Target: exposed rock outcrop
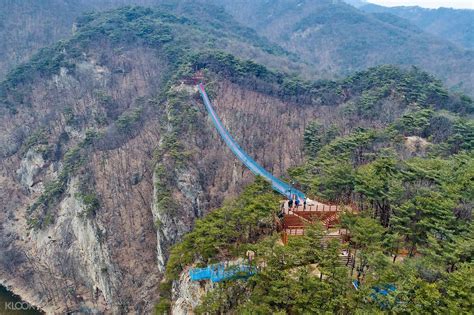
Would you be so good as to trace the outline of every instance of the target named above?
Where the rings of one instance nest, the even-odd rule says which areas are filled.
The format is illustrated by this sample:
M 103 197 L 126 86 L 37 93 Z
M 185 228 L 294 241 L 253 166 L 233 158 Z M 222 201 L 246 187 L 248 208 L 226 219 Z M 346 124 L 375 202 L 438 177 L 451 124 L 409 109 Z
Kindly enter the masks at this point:
M 157 101 L 156 95 L 164 86 L 160 79 L 167 66 L 147 48 L 128 47 L 116 55 L 108 54 L 114 49 L 100 47 L 80 57 L 74 72 L 63 69 L 49 79 L 35 80 L 24 92 L 29 107 L 18 105 L 15 113 L 2 110 L 0 129 L 3 139 L 11 139 L 4 143 L 0 165 L 0 249 L 4 255 L 0 259 L 0 277 L 25 299 L 51 313 L 62 313 L 67 311 L 148 313 L 156 302 L 158 287 L 170 246 L 192 228 L 194 220 L 221 203 L 225 197 L 237 194 L 243 185 L 253 179 L 251 173 L 238 163 L 224 145 L 207 118 L 207 114 L 193 87 L 170 88 L 166 102 Z M 222 81 L 216 100 L 217 110 L 239 142 L 268 168 L 278 174 L 301 159 L 299 150 L 290 149 L 300 144 L 292 144 L 304 128 L 304 124 L 296 127 L 294 138 L 283 135 L 288 129 L 277 129 L 288 124 L 285 118 L 274 116 L 290 112 L 289 107 L 294 105 Z M 297 112 L 293 112 L 295 119 L 301 119 Z M 118 68 L 128 71 L 113 71 Z M 96 60 L 107 60 L 100 64 Z
M 173 315 L 189 315 L 194 314 L 194 309 L 199 305 L 202 298 L 208 291 L 212 289 L 213 284 L 208 281 L 196 282 L 198 281 L 192 281 L 189 276 L 189 268 L 186 268 L 181 274 L 178 281 L 173 281 L 172 294 L 173 298 L 172 311 L 171 309 Z
M 17 170 L 17 174 L 19 178 L 20 183 L 27 189 L 33 191 L 35 190 L 40 191 L 42 190 L 42 187 L 35 187 L 35 179 L 36 177 L 46 164 L 45 160 L 43 158 L 42 154 L 30 149 L 22 160 L 19 169 Z M 42 186 L 40 182 L 40 186 Z

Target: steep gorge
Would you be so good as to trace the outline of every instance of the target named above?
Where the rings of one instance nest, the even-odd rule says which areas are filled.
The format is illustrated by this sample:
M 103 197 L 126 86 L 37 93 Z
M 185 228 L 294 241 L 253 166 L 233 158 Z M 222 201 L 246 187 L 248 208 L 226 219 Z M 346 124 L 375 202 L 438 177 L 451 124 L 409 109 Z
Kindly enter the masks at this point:
M 24 66 L 2 86 L 1 129 L 1 242 L 0 279 L 27 300 L 50 313 L 102 311 L 149 312 L 157 297 L 157 287 L 169 246 L 191 227 L 194 219 L 221 203 L 224 198 L 237 193 L 244 182 L 250 181 L 252 177 L 228 152 L 207 121 L 207 116 L 193 88 L 169 80 L 171 64 L 160 49 L 123 42 L 118 45 L 106 38 L 100 37 L 76 54 L 74 45 L 59 49 L 64 62 L 56 69 L 38 69 L 33 65 Z M 273 116 L 239 118 L 258 100 L 268 108 L 274 103 L 287 111 L 291 105 L 224 81 L 216 99 L 233 100 L 230 107 L 219 106 L 219 110 L 238 140 L 259 138 L 269 140 L 268 134 L 259 132 L 262 122 Z M 258 158 L 265 156 L 267 166 L 280 173 L 295 162 L 285 156 L 276 167 L 268 145 L 247 148 Z M 283 143 L 271 138 L 274 150 L 281 145 L 291 148 L 288 136 Z M 58 58 L 54 50 L 51 56 L 43 57 L 42 62 L 51 63 Z M 235 119 L 238 125 L 229 124 Z M 24 77 L 21 71 L 28 71 Z
M 390 67 L 370 70 L 343 81 L 311 83 L 271 71 L 255 63 L 240 60 L 217 49 L 233 52 L 239 47 L 249 47 L 262 59 L 284 60 L 281 56 L 268 54 L 259 45 L 241 41 L 234 45 L 203 30 L 201 25 L 160 12 L 135 7 L 87 17 L 72 40 L 48 50 L 12 72 L 0 88 L 0 223 L 0 282 L 8 284 L 25 299 L 51 313 L 104 311 L 149 313 L 158 297 L 158 286 L 170 246 L 192 227 L 194 220 L 222 204 L 224 198 L 234 196 L 254 177 L 232 155 L 213 128 L 193 86 L 181 83 L 196 71 L 203 71 L 218 114 L 239 143 L 266 168 L 279 176 L 303 161 L 302 136 L 308 123 L 318 118 L 326 127 L 336 123 L 344 134 L 365 124 L 382 125 L 398 116 L 409 106 L 459 107 L 464 112 L 472 111 L 472 101 L 449 96 L 436 80 L 418 71 L 407 73 Z M 351 114 L 365 106 L 376 118 L 359 121 Z M 410 88 L 423 80 L 430 83 L 428 90 Z M 202 34 L 208 35 L 211 43 L 198 46 Z M 392 82 L 408 81 L 407 91 Z M 386 86 L 378 86 L 382 78 Z M 190 46 L 182 48 L 183 41 Z

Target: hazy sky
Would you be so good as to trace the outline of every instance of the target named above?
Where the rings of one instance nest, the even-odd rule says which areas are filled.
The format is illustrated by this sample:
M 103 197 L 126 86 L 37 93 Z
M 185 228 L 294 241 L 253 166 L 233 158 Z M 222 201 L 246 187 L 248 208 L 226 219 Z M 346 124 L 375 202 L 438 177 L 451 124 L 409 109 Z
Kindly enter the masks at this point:
M 474 9 L 474 0 L 367 0 L 369 2 L 386 6 L 410 6 L 417 5 L 422 7 L 431 8 L 445 7 L 460 8 L 465 8 Z

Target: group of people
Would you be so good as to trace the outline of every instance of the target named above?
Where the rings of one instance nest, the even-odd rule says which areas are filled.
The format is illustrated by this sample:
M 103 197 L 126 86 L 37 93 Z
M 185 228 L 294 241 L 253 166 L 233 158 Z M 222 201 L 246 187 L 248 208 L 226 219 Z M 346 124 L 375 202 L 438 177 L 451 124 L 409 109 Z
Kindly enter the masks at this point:
M 293 209 L 294 206 L 296 209 L 300 206 L 301 202 L 299 198 L 295 195 L 293 197 L 288 200 L 288 209 Z M 307 199 L 306 196 L 303 200 L 303 208 L 305 211 L 307 203 Z
M 297 210 L 301 204 L 301 202 L 300 198 L 297 197 L 297 195 L 292 195 L 291 198 L 288 199 L 288 210 Z M 282 203 L 281 206 L 278 216 L 282 220 L 285 214 L 285 203 Z M 307 202 L 307 198 L 305 197 L 302 202 L 303 206 L 303 210 L 306 210 Z
M 294 206 L 297 209 L 300 205 L 302 200 L 303 204 L 305 210 L 306 208 L 307 202 L 307 198 L 305 197 L 301 200 L 296 192 L 299 192 L 295 189 L 294 191 L 293 187 L 295 186 L 295 182 L 293 181 L 292 180 L 291 185 L 285 193 L 285 195 L 289 197 L 288 200 L 288 210 L 293 209 Z

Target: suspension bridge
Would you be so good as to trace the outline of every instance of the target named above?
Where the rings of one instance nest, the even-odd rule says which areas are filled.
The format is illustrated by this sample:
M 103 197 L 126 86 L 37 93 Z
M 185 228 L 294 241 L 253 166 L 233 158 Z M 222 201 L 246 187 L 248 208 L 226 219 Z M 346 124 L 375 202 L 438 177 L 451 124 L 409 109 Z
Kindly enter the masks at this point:
M 295 197 L 302 201 L 306 198 L 305 194 L 288 184 L 279 179 L 266 170 L 260 165 L 242 149 L 229 133 L 227 129 L 223 125 L 216 113 L 202 83 L 197 86 L 198 88 L 206 108 L 211 118 L 214 125 L 221 137 L 237 158 L 253 173 L 262 177 L 271 183 L 273 189 L 277 192 L 289 199 L 295 199 Z
M 290 200 L 300 199 L 302 205 L 289 208 L 285 202 L 282 210 L 283 218 L 281 224 L 282 243 L 287 244 L 289 234 L 295 236 L 304 235 L 305 225 L 317 221 L 323 222 L 327 229 L 336 225 L 339 221 L 339 214 L 342 210 L 336 205 L 329 205 L 307 199 L 305 194 L 289 184 L 276 177 L 266 170 L 244 151 L 229 133 L 217 115 L 202 83 L 198 83 L 197 87 L 207 111 L 217 131 L 227 146 L 242 163 L 254 174 L 262 177 L 269 182 L 274 190 Z M 250 276 L 257 271 L 246 264 L 238 264 L 230 268 L 224 263 L 220 263 L 201 268 L 192 268 L 188 271 L 192 281 L 210 280 L 216 282 Z M 341 229 L 334 234 L 328 233 L 328 238 L 333 237 L 342 238 Z M 346 258 L 351 256 L 343 256 L 343 262 L 347 265 L 350 261 Z M 303 205 L 303 201 L 309 201 L 308 204 Z

